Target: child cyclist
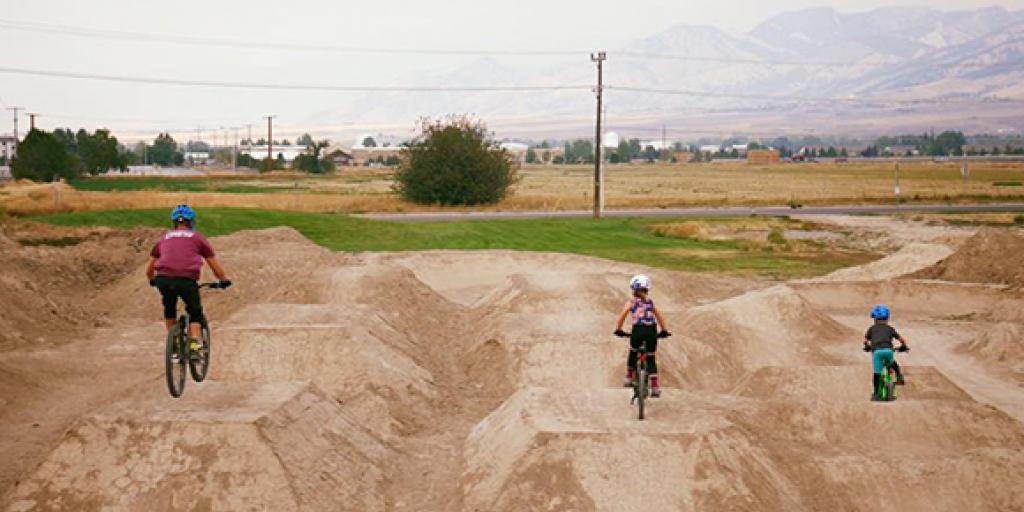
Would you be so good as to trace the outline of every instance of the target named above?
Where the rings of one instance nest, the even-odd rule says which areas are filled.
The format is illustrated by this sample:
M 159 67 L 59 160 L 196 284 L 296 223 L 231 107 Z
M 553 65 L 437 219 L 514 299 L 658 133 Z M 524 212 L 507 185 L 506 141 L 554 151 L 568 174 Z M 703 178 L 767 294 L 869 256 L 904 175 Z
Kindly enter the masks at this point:
M 630 337 L 630 348 L 627 360 L 627 371 L 624 383 L 624 387 L 631 387 L 634 376 L 634 368 L 636 364 L 638 350 L 646 350 L 650 379 L 651 397 L 660 397 L 660 385 L 655 357 L 658 339 L 671 336 L 664 319 L 648 295 L 651 285 L 650 278 L 644 275 L 636 275 L 630 281 L 633 298 L 627 303 L 618 318 L 614 334 L 621 337 Z M 625 319 L 632 315 L 632 328 L 630 333 L 626 333 L 622 329 Z
M 212 246 L 207 239 L 195 231 L 196 212 L 186 204 L 176 206 L 170 216 L 174 228 L 165 233 L 152 249 L 151 258 L 146 270 L 146 275 L 151 285 L 158 288 L 162 297 L 165 324 L 168 331 L 174 327 L 177 310 L 177 300 L 181 298 L 190 317 L 189 335 L 192 352 L 197 352 L 200 348 L 198 340 L 201 336 L 201 323 L 204 319 L 198 283 L 204 258 L 218 279 L 220 288 L 228 288 L 231 283 L 216 256 Z
M 896 384 L 900 385 L 904 384 L 903 375 L 894 358 L 894 350 L 893 340 L 898 340 L 901 345 L 898 351 L 904 352 L 909 350 L 906 338 L 902 336 L 888 323 L 891 313 L 887 305 L 877 305 L 872 309 L 871 314 L 874 324 L 869 327 L 865 333 L 864 350 L 872 352 L 873 358 L 873 388 L 872 401 L 879 401 L 879 391 L 882 379 L 882 372 L 886 363 L 893 368 L 897 376 Z

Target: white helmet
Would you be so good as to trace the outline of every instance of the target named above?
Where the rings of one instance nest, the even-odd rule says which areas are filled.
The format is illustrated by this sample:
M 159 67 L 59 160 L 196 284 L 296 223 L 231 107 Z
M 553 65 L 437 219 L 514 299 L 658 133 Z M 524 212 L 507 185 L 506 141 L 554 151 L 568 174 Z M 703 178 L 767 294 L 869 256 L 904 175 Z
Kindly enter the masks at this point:
M 632 290 L 645 289 L 649 290 L 651 286 L 651 281 L 649 277 L 643 274 L 639 274 L 632 277 L 630 281 L 630 287 Z

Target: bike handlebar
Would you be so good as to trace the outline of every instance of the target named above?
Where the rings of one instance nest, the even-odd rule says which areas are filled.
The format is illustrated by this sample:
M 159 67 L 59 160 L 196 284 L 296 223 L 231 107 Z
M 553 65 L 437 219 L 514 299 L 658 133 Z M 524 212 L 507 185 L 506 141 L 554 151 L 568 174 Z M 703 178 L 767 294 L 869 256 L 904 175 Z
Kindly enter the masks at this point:
M 905 353 L 910 351 L 910 348 L 904 345 L 894 350 L 897 352 L 901 352 Z M 873 349 L 869 346 L 865 345 L 863 348 L 864 353 L 865 352 L 873 352 Z
M 632 334 L 620 330 L 616 330 L 613 334 L 621 338 L 629 338 Z M 657 334 L 657 338 L 667 338 L 672 336 L 671 332 L 666 331 L 662 330 Z
M 222 289 L 227 289 L 232 285 L 232 281 L 227 281 L 211 282 L 203 283 L 199 284 L 199 288 Z

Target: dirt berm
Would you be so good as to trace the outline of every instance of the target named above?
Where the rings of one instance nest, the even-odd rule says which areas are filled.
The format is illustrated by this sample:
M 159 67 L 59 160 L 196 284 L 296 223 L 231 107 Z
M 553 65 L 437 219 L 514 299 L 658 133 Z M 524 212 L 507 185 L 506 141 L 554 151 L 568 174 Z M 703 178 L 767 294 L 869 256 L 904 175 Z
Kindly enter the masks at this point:
M 96 289 L 82 314 L 107 311 L 110 325 L 56 338 L 45 346 L 19 346 L 6 351 L 0 381 L 0 451 L 6 455 L 0 478 L 3 510 L 413 510 L 417 511 L 628 510 L 1024 510 L 1024 425 L 1007 404 L 1021 399 L 1004 383 L 966 379 L 973 358 L 954 349 L 955 339 L 923 336 L 905 363 L 910 381 L 894 404 L 869 402 L 869 359 L 858 350 L 864 311 L 887 284 L 874 281 L 774 283 L 663 271 L 586 257 L 506 251 L 338 254 L 317 247 L 290 229 L 240 233 L 213 240 L 237 287 L 205 296 L 215 335 L 211 380 L 189 385 L 179 401 L 167 397 L 162 371 L 163 336 L 156 294 L 141 277 L 141 268 Z M 666 389 L 641 423 L 621 383 L 627 351 L 623 341 L 611 335 L 615 316 L 627 299 L 625 283 L 637 271 L 653 275 L 655 299 L 676 335 L 659 344 L 658 359 Z M 953 313 L 959 302 L 982 313 L 999 304 L 998 319 L 1009 319 L 1010 291 L 971 284 L 957 289 L 935 282 L 904 293 L 900 320 L 932 325 L 931 301 Z M 57 248 L 65 258 L 83 249 L 80 244 Z M 958 327 L 987 321 L 957 316 Z M 27 279 L 43 270 L 21 265 Z
M 1018 230 L 986 228 L 965 241 L 957 251 L 930 267 L 913 274 L 912 277 L 967 282 L 1003 284 L 1019 287 L 1024 286 L 1024 236 Z

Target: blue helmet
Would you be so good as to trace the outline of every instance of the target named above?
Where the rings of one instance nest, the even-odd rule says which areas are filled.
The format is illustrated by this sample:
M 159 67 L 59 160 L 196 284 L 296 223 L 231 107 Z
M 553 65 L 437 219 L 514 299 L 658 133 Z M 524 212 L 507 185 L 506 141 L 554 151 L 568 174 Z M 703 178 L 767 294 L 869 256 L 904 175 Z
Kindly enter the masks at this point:
M 871 312 L 871 318 L 878 320 L 888 320 L 890 317 L 890 311 L 889 307 L 883 304 L 881 304 L 874 307 Z
M 187 220 L 191 225 L 195 225 L 196 213 L 192 208 L 185 204 L 182 204 L 175 207 L 170 216 L 172 222 L 177 222 L 180 220 Z

